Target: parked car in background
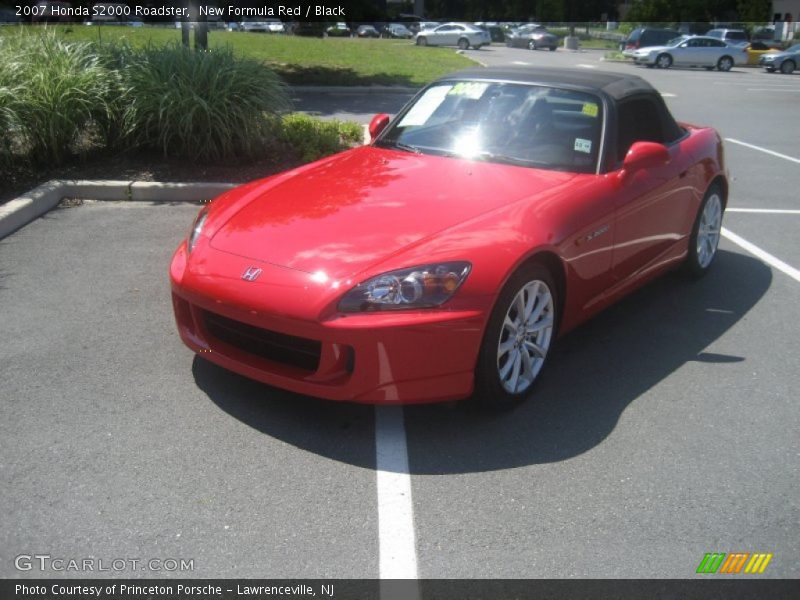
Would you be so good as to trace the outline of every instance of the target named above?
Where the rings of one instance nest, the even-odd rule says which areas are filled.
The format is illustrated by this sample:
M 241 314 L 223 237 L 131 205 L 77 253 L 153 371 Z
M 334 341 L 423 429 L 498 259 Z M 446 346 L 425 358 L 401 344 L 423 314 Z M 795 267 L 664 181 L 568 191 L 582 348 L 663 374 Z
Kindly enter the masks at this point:
M 730 45 L 717 38 L 702 36 L 681 36 L 662 46 L 649 47 L 634 51 L 632 56 L 636 64 L 665 69 L 672 66 L 701 67 L 710 70 L 716 68 L 722 71 L 729 71 L 733 66 L 747 63 L 747 56 L 746 47 Z
M 777 49 L 779 50 L 784 49 L 780 40 L 775 39 L 775 30 L 774 26 L 766 26 L 766 27 L 755 28 L 751 37 L 751 44 L 760 43 L 771 49 Z
M 713 268 L 729 189 L 721 138 L 714 129 L 676 122 L 659 93 L 638 76 L 598 71 L 503 67 L 473 69 L 443 77 L 425 88 L 394 118 L 377 114 L 369 125 L 371 143 L 294 170 L 225 192 L 201 209 L 187 238 L 176 249 L 169 268 L 173 308 L 180 339 L 203 360 L 276 387 L 332 400 L 391 405 L 454 400 L 474 394 L 477 401 L 494 408 L 507 409 L 530 397 L 559 337 L 669 269 L 681 267 L 696 278 Z M 668 294 L 693 293 L 691 288 L 665 282 Z M 714 286 L 712 282 L 697 292 L 705 299 Z
M 348 37 L 351 35 L 351 31 L 345 22 L 338 22 L 333 25 L 327 28 L 326 31 L 327 35 L 333 37 Z
M 764 54 L 759 59 L 758 64 L 763 67 L 769 72 L 773 72 L 778 71 L 784 74 L 789 74 L 793 73 L 800 63 L 800 44 L 796 44 L 783 51 Z
M 279 19 L 273 19 L 257 17 L 249 17 L 240 22 L 238 30 L 248 32 L 282 33 L 285 31 L 285 26 Z
M 536 50 L 542 48 L 547 48 L 551 51 L 555 51 L 559 44 L 559 37 L 548 31 L 544 25 L 532 23 L 521 26 L 513 30 L 506 38 L 506 45 L 510 47 L 521 47 Z
M 675 30 L 669 29 L 647 28 L 637 28 L 632 31 L 627 38 L 621 44 L 620 49 L 626 57 L 632 57 L 633 52 L 642 48 L 665 45 L 669 41 L 681 36 L 682 34 Z
M 383 28 L 382 37 L 397 39 L 410 39 L 413 37 L 413 33 L 404 25 L 399 23 L 390 23 Z
M 360 25 L 356 31 L 356 35 L 361 38 L 379 38 L 380 34 L 378 30 L 372 25 Z
M 749 42 L 749 38 L 746 32 L 740 29 L 730 29 L 721 28 L 717 29 L 712 29 L 705 33 L 705 36 L 719 39 L 731 45 L 747 45 Z
M 432 30 L 424 30 L 419 32 L 415 37 L 416 44 L 423 46 L 429 45 L 434 46 L 456 46 L 460 49 L 465 50 L 471 47 L 477 49 L 482 47 L 491 43 L 491 38 L 488 32 L 480 28 L 473 25 L 462 23 L 447 23 L 437 27 Z

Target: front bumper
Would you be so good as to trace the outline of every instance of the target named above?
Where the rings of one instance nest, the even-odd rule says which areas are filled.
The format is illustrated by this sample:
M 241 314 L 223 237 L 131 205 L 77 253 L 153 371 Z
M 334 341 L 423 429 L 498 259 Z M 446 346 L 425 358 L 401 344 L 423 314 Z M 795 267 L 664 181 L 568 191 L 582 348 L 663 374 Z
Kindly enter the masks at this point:
M 492 298 L 479 299 L 471 309 L 334 314 L 325 319 L 310 319 L 303 311 L 302 294 L 298 286 L 297 311 L 285 299 L 291 296 L 293 283 L 285 278 L 302 274 L 265 263 L 258 265 L 265 271 L 261 278 L 280 277 L 286 282 L 283 288 L 261 286 L 275 295 L 274 299 L 254 296 L 255 286 L 240 279 L 199 275 L 188 270 L 185 243 L 175 252 L 170 269 L 173 306 L 180 337 L 188 347 L 207 360 L 252 379 L 298 393 L 333 400 L 380 404 L 436 402 L 464 398 L 472 393 L 473 375 L 487 314 L 491 307 Z M 254 262 L 249 259 L 216 252 L 215 260 L 229 261 L 225 272 L 241 273 Z M 232 325 L 235 332 L 229 336 L 225 327 Z M 252 343 L 245 343 L 245 338 L 260 338 Z

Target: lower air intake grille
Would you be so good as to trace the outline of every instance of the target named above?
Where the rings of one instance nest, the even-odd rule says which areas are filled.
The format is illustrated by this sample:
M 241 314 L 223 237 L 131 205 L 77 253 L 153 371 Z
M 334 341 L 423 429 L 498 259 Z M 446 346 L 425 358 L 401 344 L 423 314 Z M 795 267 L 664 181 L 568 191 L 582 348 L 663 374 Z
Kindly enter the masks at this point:
M 256 327 L 206 311 L 204 315 L 206 329 L 210 335 L 223 342 L 251 354 L 279 363 L 288 365 L 311 372 L 315 372 L 319 365 L 321 350 L 321 342 L 309 339 L 284 334 Z

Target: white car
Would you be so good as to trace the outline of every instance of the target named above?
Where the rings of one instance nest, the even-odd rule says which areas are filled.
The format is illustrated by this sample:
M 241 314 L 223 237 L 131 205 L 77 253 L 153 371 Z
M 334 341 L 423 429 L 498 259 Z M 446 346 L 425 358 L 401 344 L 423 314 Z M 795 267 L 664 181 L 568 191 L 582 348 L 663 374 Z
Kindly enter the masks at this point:
M 735 65 L 747 63 L 747 54 L 744 47 L 731 45 L 713 37 L 703 36 L 682 36 L 672 40 L 663 46 L 647 47 L 630 53 L 636 64 L 642 64 L 648 67 L 668 68 L 672 66 L 686 66 L 703 67 L 709 70 L 716 68 L 722 71 L 728 71 Z
M 239 23 L 238 31 L 248 31 L 252 32 L 259 31 L 270 33 L 282 33 L 286 30 L 283 24 L 279 19 L 267 19 L 256 17 L 250 17 Z
M 491 43 L 490 33 L 473 25 L 461 23 L 447 23 L 430 30 L 423 30 L 417 33 L 415 37 L 416 44 L 423 46 L 427 45 L 436 46 L 458 46 L 459 49 L 465 50 L 471 47 L 477 49 Z

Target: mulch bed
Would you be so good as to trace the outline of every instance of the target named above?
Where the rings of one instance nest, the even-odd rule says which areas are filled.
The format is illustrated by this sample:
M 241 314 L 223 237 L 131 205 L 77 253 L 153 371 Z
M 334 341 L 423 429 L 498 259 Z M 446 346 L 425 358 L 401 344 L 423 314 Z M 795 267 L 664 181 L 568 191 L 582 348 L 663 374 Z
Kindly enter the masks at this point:
M 232 161 L 201 165 L 188 160 L 168 159 L 151 154 L 130 154 L 110 157 L 98 155 L 92 156 L 82 161 L 52 169 L 23 167 L 11 169 L 0 169 L 0 205 L 45 182 L 54 179 L 67 179 L 182 182 L 194 182 L 198 181 L 240 183 L 262 178 L 298 165 L 298 160 L 294 158 L 269 156 L 259 160 Z

